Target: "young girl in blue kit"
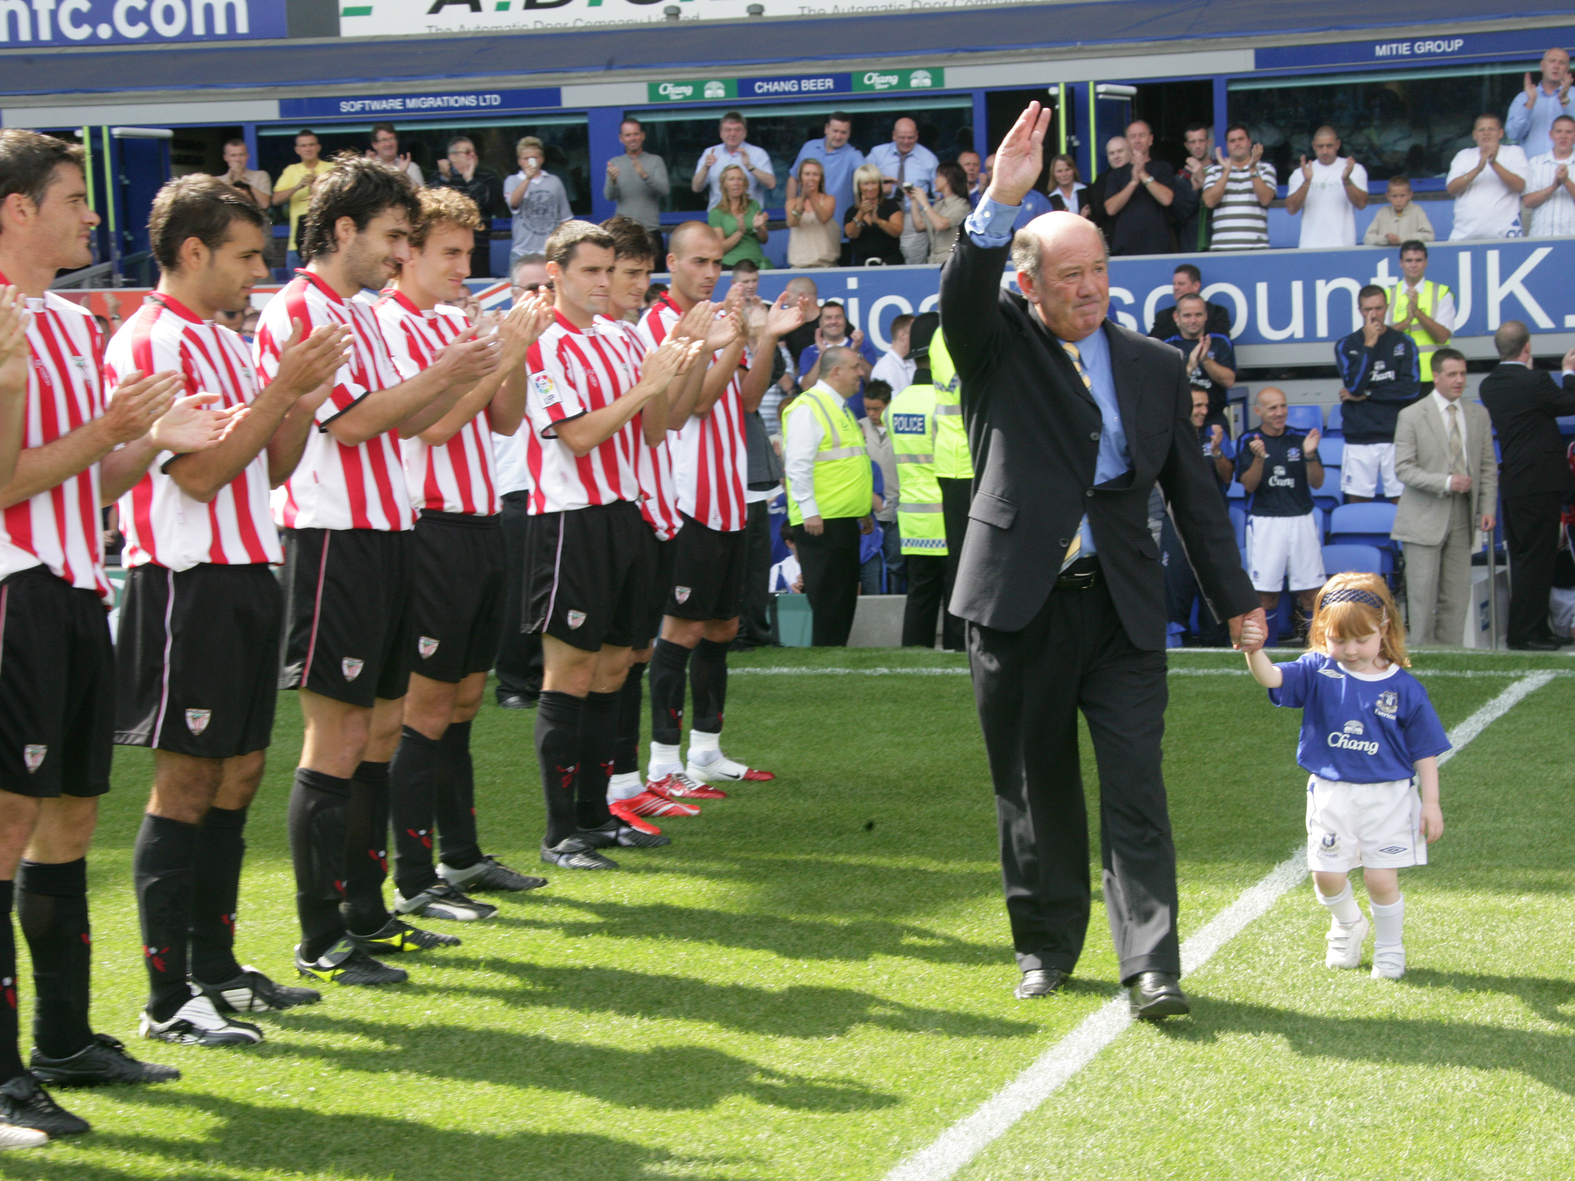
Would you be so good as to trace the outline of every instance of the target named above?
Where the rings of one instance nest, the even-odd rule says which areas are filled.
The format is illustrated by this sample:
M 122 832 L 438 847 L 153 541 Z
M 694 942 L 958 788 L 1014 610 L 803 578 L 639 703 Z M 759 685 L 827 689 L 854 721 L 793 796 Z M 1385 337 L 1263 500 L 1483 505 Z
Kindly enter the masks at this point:
M 1427 862 L 1427 845 L 1441 837 L 1444 825 L 1439 803 L 1438 756 L 1451 747 L 1423 686 L 1408 671 L 1403 625 L 1387 585 L 1376 575 L 1347 573 L 1332 577 L 1318 593 L 1307 651 L 1294 663 L 1274 664 L 1261 649 L 1247 654 L 1248 669 L 1276 705 L 1304 710 L 1296 761 L 1310 774 L 1306 815 L 1308 864 L 1319 901 L 1332 913 L 1325 962 L 1329 968 L 1358 968 L 1369 925 L 1356 900 L 1346 874 L 1356 866 L 1363 866 L 1375 937 L 1371 976 L 1398 980 L 1406 969 L 1402 934 L 1404 907 L 1398 869 Z M 1243 647 L 1262 643 L 1262 627 L 1250 621 L 1241 634 Z

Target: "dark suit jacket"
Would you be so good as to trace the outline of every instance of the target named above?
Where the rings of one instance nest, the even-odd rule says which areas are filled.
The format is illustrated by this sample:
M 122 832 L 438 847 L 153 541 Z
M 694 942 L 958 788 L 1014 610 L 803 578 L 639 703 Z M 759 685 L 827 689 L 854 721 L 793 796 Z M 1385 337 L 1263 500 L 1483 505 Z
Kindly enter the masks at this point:
M 1505 498 L 1529 494 L 1575 492 L 1575 481 L 1566 458 L 1566 444 L 1555 418 L 1575 414 L 1575 377 L 1564 378 L 1562 385 L 1547 372 L 1519 365 L 1500 363 L 1482 382 L 1479 393 L 1498 434 L 1501 451 L 1499 494 Z
M 1020 296 L 999 286 L 1008 250 L 978 248 L 964 230 L 940 277 L 940 312 L 949 350 L 956 367 L 975 472 L 974 495 L 951 603 L 953 614 L 1005 632 L 1021 630 L 1034 618 L 1051 592 L 1065 550 L 1086 511 L 1114 605 L 1132 643 L 1145 651 L 1165 648 L 1166 619 L 1163 571 L 1148 523 L 1147 503 L 1156 479 L 1164 491 L 1205 597 L 1221 620 L 1253 610 L 1260 602 L 1240 564 L 1233 528 L 1190 421 L 1191 399 L 1182 356 L 1177 350 L 1106 321 L 1114 381 L 1135 470 L 1096 489 L 1093 485 L 1102 415 L 1070 359 Z

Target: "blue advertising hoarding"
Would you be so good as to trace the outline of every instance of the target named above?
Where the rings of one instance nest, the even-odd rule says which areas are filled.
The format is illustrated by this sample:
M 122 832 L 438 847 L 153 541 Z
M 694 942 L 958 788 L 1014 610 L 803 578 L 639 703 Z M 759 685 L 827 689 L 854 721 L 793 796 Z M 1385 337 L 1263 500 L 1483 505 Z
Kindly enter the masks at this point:
M 556 108 L 561 104 L 561 89 L 551 88 L 501 89 L 468 91 L 393 93 L 281 99 L 279 103 L 280 118 L 288 120 L 311 120 L 351 117 L 378 119 L 405 118 L 459 113 L 486 114 L 508 111 Z
M 0 3 L 0 48 L 58 47 L 276 39 L 288 37 L 286 0 L 31 0 Z

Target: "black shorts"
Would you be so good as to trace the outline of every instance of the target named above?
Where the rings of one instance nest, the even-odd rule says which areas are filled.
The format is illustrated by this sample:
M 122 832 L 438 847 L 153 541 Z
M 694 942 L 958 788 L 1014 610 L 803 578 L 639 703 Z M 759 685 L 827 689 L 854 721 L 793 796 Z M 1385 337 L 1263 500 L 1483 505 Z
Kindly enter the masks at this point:
M 647 601 L 654 572 L 650 528 L 633 502 L 622 501 L 570 511 L 532 515 L 527 524 L 524 631 L 546 634 L 582 650 L 597 651 L 604 645 L 633 648 L 649 613 Z
M 654 533 L 650 533 L 650 540 L 654 555 L 654 574 L 646 598 L 647 613 L 640 626 L 634 648 L 643 649 L 655 640 L 660 634 L 662 617 L 666 614 L 667 604 L 677 552 L 677 536 L 664 541 L 657 539 Z
M 117 645 L 115 743 L 150 747 L 199 758 L 226 759 L 265 749 L 269 745 L 277 700 L 277 663 L 283 619 L 283 596 L 273 571 L 266 565 L 201 564 L 179 572 L 148 563 L 131 569 L 122 598 Z
M 741 616 L 746 562 L 746 535 L 744 530 L 732 531 L 713 530 L 684 515 L 682 527 L 670 544 L 676 547 L 674 562 L 664 614 L 687 620 L 730 620 Z
M 432 680 L 456 684 L 470 674 L 491 670 L 502 634 L 505 591 L 505 546 L 499 517 L 423 510 L 415 525 L 413 547 L 415 636 L 412 642 L 411 671 Z
M 283 569 L 286 629 L 279 689 L 304 688 L 347 704 L 370 708 L 376 699 L 396 700 L 406 695 L 413 647 L 411 597 L 411 537 L 408 531 L 282 529 L 286 562 Z
M 98 796 L 109 790 L 114 718 L 114 656 L 104 604 L 96 592 L 74 587 L 40 565 L 14 574 L 0 583 L 0 790 L 37 798 Z

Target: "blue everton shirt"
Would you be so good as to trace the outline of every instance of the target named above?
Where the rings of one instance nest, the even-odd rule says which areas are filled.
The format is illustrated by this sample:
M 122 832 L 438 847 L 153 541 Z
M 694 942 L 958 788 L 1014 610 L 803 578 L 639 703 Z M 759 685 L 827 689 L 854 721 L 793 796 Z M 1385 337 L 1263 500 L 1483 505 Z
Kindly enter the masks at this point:
M 1325 779 L 1355 783 L 1373 783 L 1412 779 L 1416 760 L 1443 754 L 1451 745 L 1421 683 L 1398 664 L 1378 674 L 1351 674 L 1325 653 L 1306 653 L 1293 663 L 1276 664 L 1285 679 L 1280 688 L 1267 690 L 1274 705 L 1303 709 L 1304 715 L 1298 745 L 1298 763 L 1302 768 Z

